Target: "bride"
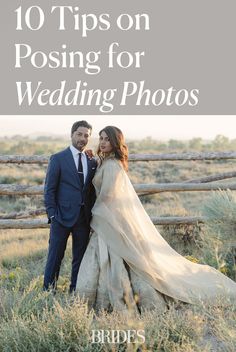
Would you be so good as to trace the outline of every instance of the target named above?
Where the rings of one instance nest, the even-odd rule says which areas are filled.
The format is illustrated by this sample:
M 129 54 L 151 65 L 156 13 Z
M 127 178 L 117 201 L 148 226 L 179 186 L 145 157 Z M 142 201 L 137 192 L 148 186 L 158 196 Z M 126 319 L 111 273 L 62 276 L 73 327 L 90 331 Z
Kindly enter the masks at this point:
M 161 311 L 165 309 L 170 298 L 189 303 L 195 303 L 199 300 L 205 302 L 215 302 L 220 296 L 236 299 L 236 283 L 210 266 L 193 263 L 189 261 L 172 249 L 159 233 L 144 209 L 127 175 L 128 163 L 128 150 L 121 130 L 113 126 L 108 126 L 100 131 L 98 154 L 100 161 L 93 182 L 96 192 L 97 199 L 93 208 L 91 226 L 93 232 L 79 269 L 76 289 L 80 297 L 85 297 L 88 301 L 89 306 L 97 309 L 116 309 L 120 310 L 133 309 L 137 310 L 157 308 Z

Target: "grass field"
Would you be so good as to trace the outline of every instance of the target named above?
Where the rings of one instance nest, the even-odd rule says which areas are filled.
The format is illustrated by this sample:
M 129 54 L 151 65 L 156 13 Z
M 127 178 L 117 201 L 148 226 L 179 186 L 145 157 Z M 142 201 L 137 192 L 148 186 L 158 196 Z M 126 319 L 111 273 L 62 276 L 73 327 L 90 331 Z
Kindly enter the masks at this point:
M 195 306 L 185 305 L 171 305 L 169 310 L 161 315 L 156 311 L 146 312 L 141 316 L 123 315 L 118 312 L 107 314 L 103 312 L 99 315 L 88 311 L 86 304 L 78 298 L 68 295 L 68 290 L 71 264 L 71 245 L 70 238 L 61 271 L 57 294 L 42 292 L 42 283 L 48 243 L 48 230 L 40 229 L 36 230 L 0 230 L 0 352 L 89 351 L 137 351 L 140 346 L 139 351 L 204 351 L 236 351 L 236 302 L 234 307 L 225 300 L 216 307 L 200 304 Z M 171 245 L 191 260 L 213 265 L 234 279 L 235 269 L 230 261 L 230 255 L 222 257 L 220 243 L 206 240 L 212 229 L 207 227 L 188 226 L 176 227 L 157 227 Z M 130 163 L 130 176 L 133 183 L 178 182 L 215 173 L 235 170 L 235 161 L 217 162 L 166 162 Z M 143 204 L 150 215 L 196 215 L 201 213 L 203 203 L 208 201 L 213 196 L 210 192 L 174 193 L 142 197 Z M 204 150 L 233 150 L 236 142 L 219 139 L 207 144 L 202 141 L 194 141 L 186 143 L 176 141 L 161 143 L 148 139 L 129 143 L 130 152 L 140 153 L 179 152 L 189 150 L 195 151 Z M 2 139 L 0 142 L 2 154 L 48 154 L 58 151 L 67 145 L 67 141 L 49 140 Z M 41 166 L 13 165 L 1 165 L 0 183 L 35 184 L 43 184 L 46 168 Z M 126 344 L 91 344 L 92 329 L 145 330 L 146 343 Z M 43 205 L 42 197 L 1 197 L 0 202 L 0 213 L 5 214 L 10 212 L 37 208 Z M 235 242 L 235 233 L 229 226 L 230 235 Z

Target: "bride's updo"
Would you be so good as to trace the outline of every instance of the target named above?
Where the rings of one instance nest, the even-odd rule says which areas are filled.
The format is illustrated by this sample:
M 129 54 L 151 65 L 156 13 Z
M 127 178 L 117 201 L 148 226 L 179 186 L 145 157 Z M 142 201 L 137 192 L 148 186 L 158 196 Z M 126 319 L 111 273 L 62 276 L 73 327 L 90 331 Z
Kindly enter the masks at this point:
M 118 128 L 114 126 L 106 126 L 106 127 L 102 129 L 99 133 L 99 137 L 103 131 L 104 132 L 106 133 L 109 139 L 112 149 L 111 156 L 115 156 L 113 157 L 117 159 L 122 163 L 123 167 L 127 172 L 128 170 L 128 148 L 125 142 L 124 136 L 121 130 Z M 98 149 L 97 154 L 102 160 L 104 156 L 99 146 Z

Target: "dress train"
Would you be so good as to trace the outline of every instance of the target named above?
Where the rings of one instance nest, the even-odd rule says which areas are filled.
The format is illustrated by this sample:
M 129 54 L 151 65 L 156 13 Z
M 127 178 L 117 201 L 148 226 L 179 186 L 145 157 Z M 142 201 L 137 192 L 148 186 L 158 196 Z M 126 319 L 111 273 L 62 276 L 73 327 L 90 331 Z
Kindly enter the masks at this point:
M 96 191 L 97 198 L 92 211 L 92 217 L 91 228 L 95 231 L 92 235 L 80 267 L 77 280 L 77 289 L 80 296 L 85 296 L 89 301 L 90 305 L 96 306 L 98 309 L 112 307 L 120 310 L 125 309 L 130 305 L 132 307 L 145 308 L 159 307 L 160 311 L 165 310 L 167 298 L 171 297 L 172 299 L 188 303 L 195 303 L 200 301 L 214 303 L 220 298 L 236 300 L 236 283 L 229 278 L 210 266 L 193 263 L 176 252 L 165 240 L 156 229 L 142 205 L 127 175 L 119 161 L 107 158 L 97 170 L 93 181 Z

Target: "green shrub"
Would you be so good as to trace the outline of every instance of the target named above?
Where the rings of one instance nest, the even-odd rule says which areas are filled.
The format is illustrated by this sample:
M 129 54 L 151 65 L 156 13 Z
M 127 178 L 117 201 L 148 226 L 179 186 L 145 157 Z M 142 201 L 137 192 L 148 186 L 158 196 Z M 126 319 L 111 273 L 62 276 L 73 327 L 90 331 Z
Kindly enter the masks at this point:
M 206 225 L 207 230 L 203 238 L 204 242 L 203 249 L 203 255 L 209 260 L 214 263 L 214 266 L 224 273 L 235 279 L 236 269 L 235 265 L 236 255 L 236 198 L 232 191 L 222 191 L 212 192 L 212 196 L 208 200 L 202 207 L 202 214 L 208 218 Z

